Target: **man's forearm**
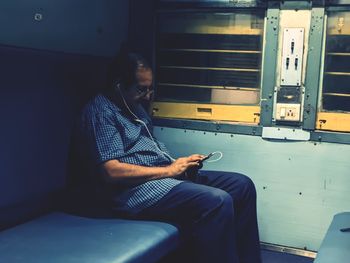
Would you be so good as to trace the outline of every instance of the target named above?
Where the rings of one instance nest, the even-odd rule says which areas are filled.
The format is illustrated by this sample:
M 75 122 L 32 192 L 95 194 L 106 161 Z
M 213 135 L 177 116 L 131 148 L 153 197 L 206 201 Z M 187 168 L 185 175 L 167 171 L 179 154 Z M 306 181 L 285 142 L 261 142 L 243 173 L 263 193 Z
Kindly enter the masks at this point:
M 125 185 L 131 185 L 141 183 L 146 181 L 164 178 L 171 177 L 175 178 L 180 176 L 185 173 L 187 169 L 191 167 L 195 167 L 199 165 L 199 161 L 203 159 L 204 156 L 196 154 L 186 157 L 182 157 L 177 159 L 169 165 L 164 167 L 149 167 L 119 162 L 118 160 L 112 160 L 108 161 L 101 166 L 102 174 L 107 182 L 113 183 L 114 182 L 118 182 Z
M 150 167 L 135 165 L 134 164 L 122 163 L 116 160 L 111 160 L 104 164 L 103 165 L 102 172 L 104 177 L 107 182 L 118 182 L 124 184 L 135 184 L 140 183 L 151 180 L 169 177 L 172 177 L 172 175 L 169 167 Z

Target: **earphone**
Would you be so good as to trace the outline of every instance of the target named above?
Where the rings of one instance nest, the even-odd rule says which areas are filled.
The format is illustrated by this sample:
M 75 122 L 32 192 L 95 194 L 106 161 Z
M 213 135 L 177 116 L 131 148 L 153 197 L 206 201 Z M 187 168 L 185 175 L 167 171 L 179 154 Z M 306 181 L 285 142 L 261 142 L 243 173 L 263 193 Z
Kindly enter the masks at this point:
M 135 119 L 135 121 L 142 124 L 145 128 L 150 138 L 153 142 L 157 149 L 170 159 L 171 161 L 175 161 L 175 158 L 172 157 L 167 153 L 161 150 L 160 148 L 154 139 L 151 133 L 148 128 L 146 123 L 138 118 L 138 116 L 131 110 L 126 101 L 123 95 L 123 93 L 120 88 L 120 84 L 118 82 L 117 87 L 119 92 L 122 98 L 123 102 L 125 106 L 129 112 Z

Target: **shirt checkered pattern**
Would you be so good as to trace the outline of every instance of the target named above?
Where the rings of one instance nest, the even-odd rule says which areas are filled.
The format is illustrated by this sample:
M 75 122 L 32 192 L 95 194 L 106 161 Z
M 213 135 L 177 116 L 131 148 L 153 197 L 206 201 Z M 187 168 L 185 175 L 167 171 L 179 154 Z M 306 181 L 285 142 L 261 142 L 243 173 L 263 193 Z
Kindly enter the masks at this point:
M 116 159 L 120 162 L 145 166 L 163 166 L 168 165 L 172 162 L 164 152 L 168 153 L 165 145 L 155 139 L 156 145 L 147 132 L 143 124 L 137 122 L 129 117 L 114 103 L 110 99 L 103 95 L 98 95 L 84 108 L 82 116 L 82 130 L 85 136 L 89 149 L 91 159 L 98 165 L 109 160 Z M 116 194 L 114 199 L 118 205 L 120 210 L 139 211 L 154 204 L 169 192 L 173 187 L 183 181 L 171 178 L 162 178 L 164 179 L 151 180 L 132 188 Z M 146 113 L 140 105 L 134 112 L 148 127 L 150 131 L 152 130 L 151 121 Z

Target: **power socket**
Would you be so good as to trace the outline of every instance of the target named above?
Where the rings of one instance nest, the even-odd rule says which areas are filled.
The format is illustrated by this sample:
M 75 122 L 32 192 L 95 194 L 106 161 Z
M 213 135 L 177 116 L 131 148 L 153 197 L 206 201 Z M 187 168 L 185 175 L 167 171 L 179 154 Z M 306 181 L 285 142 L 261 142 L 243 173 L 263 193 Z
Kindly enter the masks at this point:
M 300 111 L 301 105 L 299 104 L 278 103 L 277 103 L 276 106 L 276 110 L 275 119 L 281 121 L 300 121 Z

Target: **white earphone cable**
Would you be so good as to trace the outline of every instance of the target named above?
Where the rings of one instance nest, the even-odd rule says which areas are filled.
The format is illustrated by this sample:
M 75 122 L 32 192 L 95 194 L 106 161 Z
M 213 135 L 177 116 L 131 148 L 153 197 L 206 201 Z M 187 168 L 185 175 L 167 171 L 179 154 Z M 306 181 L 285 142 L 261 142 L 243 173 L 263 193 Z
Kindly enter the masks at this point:
M 161 150 L 159 146 L 154 139 L 151 133 L 148 128 L 146 123 L 139 119 L 136 114 L 134 114 L 128 105 L 123 95 L 121 89 L 120 91 L 119 83 L 118 86 L 117 86 L 122 98 L 124 104 L 128 110 L 132 115 L 135 119 L 135 121 L 141 123 L 145 128 L 151 140 L 152 140 L 156 147 L 161 152 L 171 160 L 174 161 L 176 160 L 167 153 Z
M 213 160 L 205 160 L 205 162 L 211 163 L 212 162 L 216 162 L 222 159 L 223 155 L 224 154 L 220 151 L 216 151 L 212 153 L 213 155 L 218 154 L 219 154 L 219 157 Z

